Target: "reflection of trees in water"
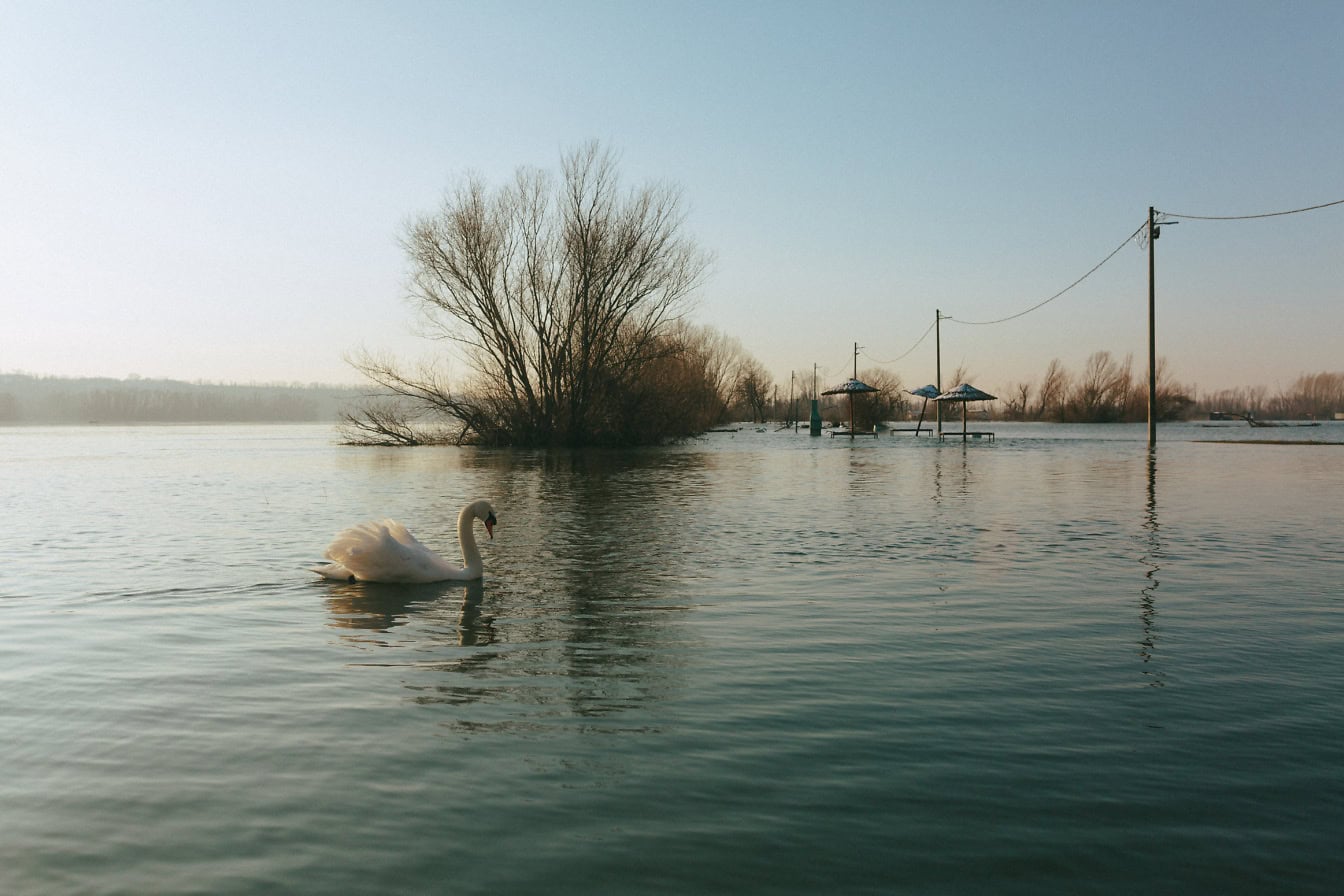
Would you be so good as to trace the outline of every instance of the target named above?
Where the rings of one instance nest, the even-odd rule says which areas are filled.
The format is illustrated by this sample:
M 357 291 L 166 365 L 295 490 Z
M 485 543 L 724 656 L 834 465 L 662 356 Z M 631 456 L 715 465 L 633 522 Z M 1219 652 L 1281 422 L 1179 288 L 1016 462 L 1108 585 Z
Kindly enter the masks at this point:
M 549 454 L 539 470 L 536 520 L 541 562 L 536 566 L 535 593 L 547 596 L 548 613 L 532 617 L 528 642 L 558 645 L 553 658 L 566 672 L 566 700 L 571 711 L 584 717 L 633 708 L 667 690 L 670 669 L 668 645 L 677 635 L 668 618 L 683 611 L 682 591 L 688 556 L 694 557 L 697 488 L 703 460 L 699 455 L 662 451 Z
M 419 703 L 474 707 L 471 717 L 458 717 L 451 724 L 462 729 L 498 727 L 525 729 L 553 719 L 598 718 L 634 709 L 668 692 L 676 676 L 682 636 L 671 620 L 685 611 L 686 580 L 692 577 L 697 539 L 695 507 L 703 498 L 702 456 L 674 451 L 576 453 L 473 452 L 462 459 L 499 508 L 500 525 L 486 559 L 485 583 L 445 583 L 421 586 L 334 585 L 329 603 L 334 625 L 346 630 L 345 641 L 362 649 L 403 648 L 415 657 L 396 656 L 390 664 L 415 668 L 405 683 Z

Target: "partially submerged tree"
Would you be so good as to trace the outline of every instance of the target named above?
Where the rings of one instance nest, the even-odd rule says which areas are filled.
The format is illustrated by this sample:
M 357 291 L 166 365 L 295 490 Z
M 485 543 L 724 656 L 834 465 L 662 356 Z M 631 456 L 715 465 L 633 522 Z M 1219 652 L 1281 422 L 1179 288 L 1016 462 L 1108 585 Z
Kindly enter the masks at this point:
M 703 407 L 706 423 L 704 428 L 727 421 L 738 372 L 749 357 L 738 339 L 718 331 L 707 325 L 692 325 L 682 320 L 675 329 L 672 337 L 682 345 L 688 363 L 697 369 L 703 381 L 704 400 L 713 404 Z
M 734 398 L 752 422 L 765 422 L 772 389 L 774 385 L 771 377 L 764 365 L 754 359 L 745 359 L 739 364 L 733 391 Z
M 544 171 L 520 168 L 511 183 L 494 191 L 474 176 L 448 195 L 439 211 L 412 222 L 402 242 L 413 265 L 409 297 L 420 313 L 426 335 L 453 343 L 471 372 L 455 389 L 437 377 L 365 356 L 353 363 L 373 381 L 419 410 L 454 419 L 468 438 L 487 443 L 540 446 L 627 442 L 689 434 L 630 420 L 631 413 L 659 413 L 649 391 L 655 371 L 663 381 L 685 345 L 673 336 L 692 292 L 703 281 L 710 259 L 682 234 L 683 219 L 679 191 L 661 184 L 623 191 L 612 154 L 591 142 L 563 157 L 560 182 Z
M 1062 417 L 1065 400 L 1069 390 L 1069 377 L 1061 361 L 1057 358 L 1050 360 L 1041 385 L 1037 391 L 1036 419 L 1044 419 Z
M 406 447 L 448 440 L 448 434 L 440 430 L 426 431 L 423 427 L 417 426 L 417 421 L 423 414 L 393 398 L 377 397 L 369 400 L 356 412 L 343 412 L 338 428 L 345 438 L 345 444 Z
M 908 418 L 910 409 L 910 402 L 902 387 L 901 377 L 880 368 L 871 368 L 860 371 L 859 379 L 879 391 L 868 393 L 861 393 L 854 396 L 856 429 L 868 430 L 877 425 Z
M 1004 412 L 1006 419 L 1017 420 L 1026 420 L 1032 391 L 1032 384 L 1024 382 L 1018 382 L 1013 384 L 1005 391 L 1006 395 L 1002 399 L 1004 403 Z
M 1068 419 L 1078 422 L 1116 422 L 1127 419 L 1128 404 L 1132 389 L 1132 356 L 1126 356 L 1122 362 L 1114 358 L 1106 351 L 1098 351 L 1089 356 L 1082 376 L 1072 391 L 1068 401 L 1066 413 Z
M 1034 387 L 1029 383 L 1016 383 L 1002 397 L 1005 416 L 1010 419 L 1028 419 L 1078 423 L 1137 422 L 1147 418 L 1147 382 L 1133 377 L 1131 355 L 1118 360 L 1107 351 L 1098 351 L 1089 356 L 1082 375 L 1075 379 L 1057 358 L 1050 361 L 1041 384 L 1035 388 L 1036 401 L 1029 401 Z M 1192 403 L 1186 388 L 1169 380 L 1165 359 L 1158 359 L 1157 416 L 1160 421 L 1180 419 Z

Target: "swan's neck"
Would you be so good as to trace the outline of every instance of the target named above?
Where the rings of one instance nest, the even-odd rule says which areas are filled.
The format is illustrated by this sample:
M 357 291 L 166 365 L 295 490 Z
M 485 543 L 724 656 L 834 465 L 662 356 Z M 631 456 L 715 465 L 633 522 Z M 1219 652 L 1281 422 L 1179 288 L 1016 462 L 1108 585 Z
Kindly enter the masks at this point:
M 475 516 L 468 508 L 464 508 L 458 517 L 458 538 L 463 555 L 464 569 L 479 576 L 483 570 L 483 564 L 474 533 L 474 526 Z

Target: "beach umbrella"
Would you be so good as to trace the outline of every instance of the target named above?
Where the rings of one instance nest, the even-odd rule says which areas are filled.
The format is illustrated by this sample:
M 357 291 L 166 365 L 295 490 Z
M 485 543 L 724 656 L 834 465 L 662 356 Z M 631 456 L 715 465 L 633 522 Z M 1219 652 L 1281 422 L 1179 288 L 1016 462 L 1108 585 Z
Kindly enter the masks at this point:
M 915 431 L 917 436 L 921 430 L 922 422 L 924 418 L 928 400 L 936 398 L 940 393 L 936 386 L 930 384 L 915 389 L 907 390 L 908 393 L 924 399 L 921 409 L 919 420 Z
M 838 386 L 821 393 L 824 395 L 845 394 L 849 396 L 850 418 L 849 432 L 852 438 L 854 434 L 854 394 L 876 392 L 880 390 L 857 379 L 853 378 Z
M 997 397 L 964 383 L 935 397 L 935 401 L 948 401 L 961 402 L 963 407 L 963 441 L 967 440 L 967 413 L 966 404 L 972 401 L 982 401 L 995 400 Z

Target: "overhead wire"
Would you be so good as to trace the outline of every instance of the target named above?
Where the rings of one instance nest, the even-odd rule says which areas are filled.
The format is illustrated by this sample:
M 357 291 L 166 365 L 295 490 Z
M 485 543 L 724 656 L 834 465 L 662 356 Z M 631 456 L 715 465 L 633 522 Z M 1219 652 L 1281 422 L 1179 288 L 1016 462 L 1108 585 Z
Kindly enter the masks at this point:
M 890 360 L 881 360 L 874 358 L 865 351 L 860 350 L 862 354 L 871 361 L 880 365 L 888 365 L 896 363 L 902 360 L 914 352 L 924 341 L 934 329 L 937 323 L 936 319 L 924 332 L 908 350 L 895 358 Z
M 981 326 L 1007 322 L 1022 317 L 1039 309 L 1061 297 L 1081 284 L 1117 255 L 1128 243 L 1145 236 L 1150 223 L 1145 221 L 1104 258 L 1080 277 L 1058 292 L 1020 312 L 997 319 L 981 321 L 966 320 L 952 315 L 943 315 L 940 319 L 968 325 Z M 1282 216 L 1308 212 L 1344 204 L 1343 199 L 1310 206 L 1282 211 L 1246 215 L 1226 216 L 1194 215 L 1162 212 L 1163 224 L 1177 219 L 1219 221 L 1248 220 Z M 914 352 L 924 341 L 937 325 L 936 319 L 906 352 L 890 360 L 881 360 L 874 358 L 866 352 L 860 352 L 876 364 L 887 365 L 897 363 Z
M 1122 249 L 1142 233 L 1148 226 L 1146 221 L 1132 233 L 1125 238 L 1115 249 L 1083 275 L 1060 291 L 1038 303 L 1022 311 L 999 319 L 983 321 L 974 321 L 966 320 L 953 316 L 944 316 L 944 319 L 967 325 L 988 325 L 1006 322 L 1022 317 L 1056 300 L 1082 283 L 1119 253 Z
M 1282 211 L 1247 215 L 1227 216 L 1192 215 L 1171 213 L 1167 212 L 1163 213 L 1168 219 L 1205 220 L 1250 220 L 1288 215 L 1317 210 L 1333 206 L 1344 204 L 1344 199 L 1306 207 Z

